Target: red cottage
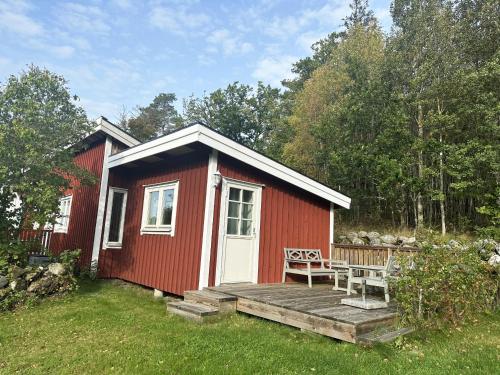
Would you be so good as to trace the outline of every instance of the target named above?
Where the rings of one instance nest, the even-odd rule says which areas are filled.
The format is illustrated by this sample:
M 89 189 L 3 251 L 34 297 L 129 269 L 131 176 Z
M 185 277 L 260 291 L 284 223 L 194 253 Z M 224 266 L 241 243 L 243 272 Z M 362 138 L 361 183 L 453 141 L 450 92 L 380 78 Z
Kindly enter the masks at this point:
M 268 283 L 281 281 L 284 247 L 321 249 L 325 258 L 329 257 L 330 245 L 333 241 L 334 208 L 349 208 L 351 199 L 321 184 L 200 124 L 195 124 L 143 144 L 101 117 L 96 131 L 84 140 L 86 149 L 75 156 L 76 163 L 94 173 L 101 181 L 97 185 L 70 190 L 61 201 L 61 218 L 55 227 L 50 249 L 57 251 L 68 248 L 82 248 L 82 266 L 97 266 L 99 277 L 118 278 L 179 295 L 189 290 L 227 283 L 245 282 Z

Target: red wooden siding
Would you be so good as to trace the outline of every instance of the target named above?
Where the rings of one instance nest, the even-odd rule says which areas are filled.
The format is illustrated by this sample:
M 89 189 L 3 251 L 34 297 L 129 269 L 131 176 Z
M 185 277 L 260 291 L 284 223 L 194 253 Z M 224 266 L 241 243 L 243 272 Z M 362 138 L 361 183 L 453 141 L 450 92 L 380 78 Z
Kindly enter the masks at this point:
M 324 258 L 328 257 L 329 240 L 330 208 L 329 202 L 277 179 L 272 176 L 240 162 L 224 154 L 219 154 L 218 169 L 223 176 L 244 181 L 263 184 L 262 197 L 260 239 L 259 270 L 258 283 L 272 283 L 281 281 L 283 261 L 283 248 L 287 247 L 310 248 L 321 248 Z M 209 281 L 210 286 L 215 283 L 215 274 L 220 208 L 220 186 L 217 190 L 214 218 L 214 226 L 212 238 L 211 261 Z
M 51 251 L 57 254 L 66 249 L 71 249 L 80 248 L 82 252 L 80 263 L 84 268 L 90 265 L 91 259 L 99 196 L 100 183 L 98 182 L 91 186 L 79 186 L 78 182 L 74 182 L 74 188 L 67 191 L 65 195 L 72 195 L 72 202 L 68 230 L 67 234 L 61 233 L 53 233 L 50 245 Z M 93 145 L 88 149 L 76 155 L 74 160 L 77 165 L 88 170 L 100 180 L 101 176 L 104 153 L 104 141 Z
M 128 188 L 128 193 L 122 249 L 108 249 L 100 251 L 99 264 L 100 276 L 118 278 L 181 295 L 186 290 L 197 289 L 198 285 L 202 240 L 203 223 L 208 165 L 208 154 L 205 150 L 196 153 L 175 157 L 169 157 L 168 161 L 158 162 L 148 167 L 129 169 L 111 170 L 109 186 Z M 144 185 L 171 181 L 179 180 L 175 233 L 173 237 L 167 235 L 149 234 L 140 235 L 144 192 Z

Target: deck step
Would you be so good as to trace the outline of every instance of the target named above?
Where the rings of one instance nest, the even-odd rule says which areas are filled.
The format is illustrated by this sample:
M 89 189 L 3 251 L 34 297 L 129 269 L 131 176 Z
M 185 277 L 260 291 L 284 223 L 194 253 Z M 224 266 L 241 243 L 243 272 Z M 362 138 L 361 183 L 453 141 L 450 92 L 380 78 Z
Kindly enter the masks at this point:
M 216 308 L 222 313 L 232 312 L 236 311 L 236 303 L 237 297 L 218 292 L 213 291 L 205 289 L 206 290 L 201 290 L 186 291 L 184 294 L 184 299 L 186 302 L 195 303 L 201 304 Z
M 395 340 L 396 338 L 410 333 L 415 330 L 412 328 L 405 327 L 396 330 L 388 331 L 373 331 L 363 335 L 358 336 L 358 342 L 366 344 L 385 343 Z
M 194 303 L 190 302 L 181 301 L 179 302 L 171 302 L 167 304 L 167 311 L 184 317 L 198 322 L 203 322 L 213 317 L 218 314 L 219 310 L 217 308 L 205 305 L 205 304 Z

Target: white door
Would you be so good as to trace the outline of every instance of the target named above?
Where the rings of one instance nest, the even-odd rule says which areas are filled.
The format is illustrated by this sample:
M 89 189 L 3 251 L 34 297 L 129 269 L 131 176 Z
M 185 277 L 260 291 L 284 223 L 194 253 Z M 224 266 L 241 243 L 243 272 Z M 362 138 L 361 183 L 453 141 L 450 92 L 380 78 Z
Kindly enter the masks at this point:
M 258 272 L 259 234 L 260 226 L 261 186 L 223 179 L 221 209 L 219 237 L 219 269 L 217 280 L 221 283 L 257 282 Z

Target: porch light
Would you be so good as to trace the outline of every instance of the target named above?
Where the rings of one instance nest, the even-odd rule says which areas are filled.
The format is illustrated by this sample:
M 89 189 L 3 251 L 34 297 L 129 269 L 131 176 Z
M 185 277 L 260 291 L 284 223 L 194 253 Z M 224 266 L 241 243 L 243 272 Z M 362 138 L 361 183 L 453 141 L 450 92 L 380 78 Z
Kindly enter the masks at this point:
M 216 187 L 220 184 L 222 180 L 222 176 L 220 172 L 218 171 L 216 171 L 213 175 L 213 186 Z

